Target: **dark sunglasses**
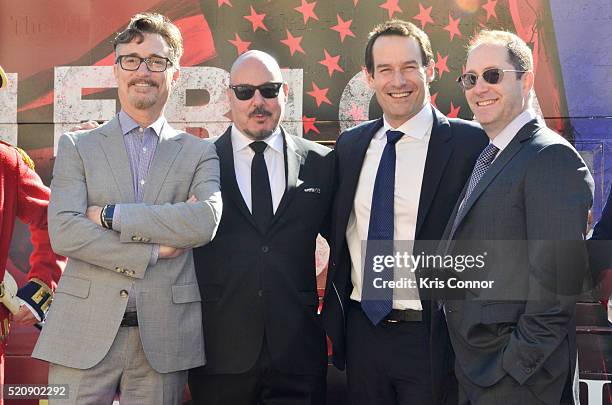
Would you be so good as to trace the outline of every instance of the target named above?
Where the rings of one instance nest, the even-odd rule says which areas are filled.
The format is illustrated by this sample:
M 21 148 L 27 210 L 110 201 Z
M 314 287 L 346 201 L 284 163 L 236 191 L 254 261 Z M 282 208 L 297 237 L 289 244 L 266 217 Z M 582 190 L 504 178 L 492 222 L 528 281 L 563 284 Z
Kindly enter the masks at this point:
M 488 83 L 491 84 L 497 84 L 503 80 L 504 74 L 506 72 L 526 73 L 527 71 L 518 70 L 514 70 L 495 68 L 485 70 L 480 76 Z M 470 90 L 476 86 L 479 75 L 475 73 L 465 73 L 458 77 L 457 81 L 460 86 L 465 90 Z
M 278 95 L 281 87 L 284 83 L 269 82 L 258 86 L 249 85 L 245 84 L 233 85 L 228 86 L 234 91 L 236 98 L 243 101 L 251 99 L 254 95 L 256 90 L 259 90 L 260 94 L 265 98 L 269 99 L 276 98 Z

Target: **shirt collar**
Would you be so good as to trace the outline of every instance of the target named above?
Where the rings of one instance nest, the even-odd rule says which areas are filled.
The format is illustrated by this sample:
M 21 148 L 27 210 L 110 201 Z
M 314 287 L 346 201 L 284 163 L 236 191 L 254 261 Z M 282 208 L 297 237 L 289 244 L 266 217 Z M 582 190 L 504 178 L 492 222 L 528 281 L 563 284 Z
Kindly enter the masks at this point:
M 512 120 L 491 142 L 493 144 L 501 151 L 506 148 L 522 127 L 532 120 L 536 118 L 537 116 L 534 110 L 530 108 L 528 108 Z
M 385 136 L 388 130 L 395 130 L 403 132 L 407 136 L 411 137 L 418 140 L 422 140 L 429 134 L 433 124 L 433 113 L 430 104 L 425 104 L 417 114 L 406 121 L 398 127 L 394 129 L 387 121 L 383 113 L 383 125 L 384 131 L 378 133 L 376 137 L 381 138 Z
M 231 134 L 231 138 L 234 154 L 249 146 L 250 143 L 255 142 L 249 138 L 245 135 L 234 125 L 232 125 Z M 283 150 L 284 146 L 280 128 L 279 126 L 270 136 L 263 140 L 263 141 L 267 143 L 269 147 L 278 152 L 283 154 Z
M 121 110 L 118 115 L 119 122 L 124 136 L 126 135 L 135 129 L 141 126 L 134 120 L 123 110 Z M 162 115 L 148 127 L 152 129 L 155 135 L 160 136 L 163 127 L 166 121 L 165 117 Z

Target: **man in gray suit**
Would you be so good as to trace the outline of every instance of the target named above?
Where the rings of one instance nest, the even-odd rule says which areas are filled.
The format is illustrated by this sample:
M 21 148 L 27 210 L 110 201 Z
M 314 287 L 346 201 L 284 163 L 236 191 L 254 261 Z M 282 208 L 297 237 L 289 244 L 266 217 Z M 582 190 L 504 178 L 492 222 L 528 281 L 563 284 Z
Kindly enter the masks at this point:
M 534 75 L 531 51 L 517 35 L 499 31 L 481 31 L 469 48 L 465 72 L 458 81 L 475 116 L 491 140 L 480 156 L 444 233 L 451 247 L 447 252 L 457 255 L 468 252 L 484 254 L 485 270 L 465 270 L 455 277 L 475 282 L 493 281 L 492 285 L 463 289 L 459 299 L 446 299 L 444 307 L 451 339 L 456 355 L 455 371 L 459 382 L 461 404 L 570 404 L 577 400 L 575 313 L 576 294 L 584 275 L 586 253 L 584 240 L 588 211 L 592 203 L 593 180 L 583 161 L 572 146 L 537 119 L 531 104 Z
M 179 61 L 182 54 L 182 38 L 176 26 L 159 14 L 134 15 L 128 27 L 115 38 L 116 63 L 114 69 L 122 110 L 114 119 L 94 130 L 66 134 L 60 139 L 51 187 L 52 193 L 49 209 L 49 227 L 53 250 L 69 257 L 67 268 L 58 286 L 53 305 L 33 356 L 50 362 L 49 384 L 68 384 L 70 398 L 56 403 L 85 404 L 110 404 L 118 391 L 123 404 L 177 404 L 181 402 L 188 369 L 205 364 L 200 296 L 190 248 L 207 244 L 215 234 L 221 215 L 218 158 L 213 144 L 173 130 L 162 115 L 169 95 L 179 75 Z

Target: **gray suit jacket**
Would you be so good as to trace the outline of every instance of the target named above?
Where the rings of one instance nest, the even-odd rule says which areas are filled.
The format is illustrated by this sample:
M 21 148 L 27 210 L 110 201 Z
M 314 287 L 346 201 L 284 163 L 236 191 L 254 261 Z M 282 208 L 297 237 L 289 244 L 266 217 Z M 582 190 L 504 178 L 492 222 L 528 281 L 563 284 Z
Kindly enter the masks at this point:
M 159 372 L 173 372 L 205 364 L 201 311 L 201 299 L 196 279 L 191 251 L 172 259 L 159 259 L 154 266 L 149 264 L 154 243 L 182 248 L 202 246 L 213 238 L 221 216 L 222 206 L 220 195 L 218 158 L 213 143 L 173 130 L 168 123 L 164 125 L 150 170 L 142 204 L 135 203 L 131 172 L 119 122 L 117 118 L 92 131 L 65 134 L 60 139 L 51 188 L 52 192 L 49 208 L 49 232 L 53 249 L 69 258 L 65 272 L 59 283 L 50 312 L 33 354 L 37 358 L 70 367 L 84 369 L 94 366 L 104 358 L 114 340 L 127 304 L 126 294 L 133 284 L 137 302 L 140 335 L 144 351 L 151 366 Z M 105 229 L 90 221 L 85 215 L 88 206 L 121 203 L 121 233 Z M 192 194 L 198 198 L 198 203 L 184 203 Z
M 584 243 L 588 211 L 592 204 L 594 184 L 588 169 L 574 148 L 561 137 L 534 119 L 524 126 L 506 148 L 501 152 L 477 185 L 461 212 L 455 232 L 450 233 L 458 211 L 458 203 L 447 227 L 444 239 L 452 239 L 450 251 L 454 254 L 486 254 L 485 271 L 466 270 L 457 277 L 465 279 L 483 278 L 494 281 L 492 288 L 463 290 L 461 299 L 447 301 L 445 307 L 450 336 L 456 355 L 456 374 L 482 388 L 490 387 L 508 375 L 521 385 L 527 385 L 534 394 L 547 404 L 558 404 L 564 388 L 569 388 L 576 365 L 575 302 L 586 267 L 586 251 Z

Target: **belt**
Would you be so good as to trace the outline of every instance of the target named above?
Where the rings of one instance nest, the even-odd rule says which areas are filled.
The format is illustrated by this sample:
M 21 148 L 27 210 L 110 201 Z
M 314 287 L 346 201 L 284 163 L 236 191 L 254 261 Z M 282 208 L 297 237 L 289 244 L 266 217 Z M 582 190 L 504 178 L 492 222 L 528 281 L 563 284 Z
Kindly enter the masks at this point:
M 383 319 L 386 322 L 392 322 L 390 323 L 399 322 L 415 322 L 422 321 L 422 311 L 409 309 L 404 310 L 392 309 L 388 316 Z
M 120 325 L 122 327 L 133 327 L 138 326 L 138 323 L 137 312 L 135 311 L 131 312 L 126 312 L 124 315 Z
M 390 323 L 405 322 L 417 322 L 422 321 L 422 311 L 418 310 L 408 309 L 402 310 L 396 309 L 392 309 L 390 313 L 381 321 Z M 351 307 L 357 309 L 362 310 L 361 303 L 357 301 L 350 300 Z

